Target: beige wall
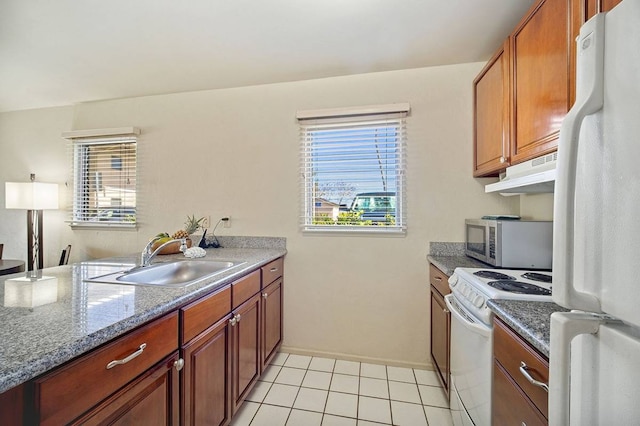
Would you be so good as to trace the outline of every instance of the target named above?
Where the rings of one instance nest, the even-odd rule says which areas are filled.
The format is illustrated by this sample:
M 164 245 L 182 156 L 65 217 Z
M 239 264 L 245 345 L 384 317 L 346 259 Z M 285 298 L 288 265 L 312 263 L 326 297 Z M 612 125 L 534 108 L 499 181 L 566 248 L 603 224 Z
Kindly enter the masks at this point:
M 133 125 L 143 129 L 139 144 L 140 226 L 136 232 L 72 231 L 59 221 L 60 234 L 73 241 L 72 260 L 139 251 L 145 241 L 160 231 L 172 232 L 180 228 L 187 214 L 210 215 L 213 221 L 228 214 L 232 217 L 232 228 L 219 231 L 228 235 L 286 236 L 287 240 L 285 307 L 285 346 L 298 350 L 367 358 L 387 362 L 429 365 L 429 311 L 427 254 L 429 241 L 463 241 L 463 219 L 490 213 L 519 213 L 519 199 L 484 193 L 485 181 L 472 179 L 472 101 L 471 82 L 483 64 L 477 63 L 231 89 L 137 98 L 78 105 L 73 110 L 73 124 L 68 124 L 69 109 L 62 109 L 56 122 L 46 133 L 49 140 L 57 140 L 60 151 L 54 156 L 59 173 L 51 179 L 63 182 L 69 178 L 59 123 L 72 130 Z M 391 103 L 408 101 L 413 109 L 408 120 L 408 157 L 407 190 L 408 231 L 406 237 L 332 236 L 303 235 L 299 230 L 299 165 L 298 130 L 294 112 L 298 110 Z M 30 139 L 25 146 L 14 148 L 20 152 L 35 151 L 39 143 Z M 13 123 L 25 112 L 6 118 Z M 4 145 L 14 143 L 2 137 L 4 156 Z M 7 236 L 7 228 L 0 235 L 0 240 Z M 3 220 L 9 213 L 0 210 Z
M 520 195 L 520 214 L 523 218 L 531 220 L 553 220 L 553 193 L 544 193 L 540 194 Z

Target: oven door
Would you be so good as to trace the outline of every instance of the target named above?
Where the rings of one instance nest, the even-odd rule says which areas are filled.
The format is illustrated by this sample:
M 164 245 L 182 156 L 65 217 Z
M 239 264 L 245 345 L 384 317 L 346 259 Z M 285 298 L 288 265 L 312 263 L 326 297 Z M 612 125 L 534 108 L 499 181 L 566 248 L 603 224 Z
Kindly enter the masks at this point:
M 451 408 L 455 426 L 462 425 L 491 426 L 492 361 L 493 329 L 477 319 L 456 301 L 454 294 L 450 294 L 444 297 L 446 304 L 452 315 L 451 326 L 451 381 L 452 387 Z

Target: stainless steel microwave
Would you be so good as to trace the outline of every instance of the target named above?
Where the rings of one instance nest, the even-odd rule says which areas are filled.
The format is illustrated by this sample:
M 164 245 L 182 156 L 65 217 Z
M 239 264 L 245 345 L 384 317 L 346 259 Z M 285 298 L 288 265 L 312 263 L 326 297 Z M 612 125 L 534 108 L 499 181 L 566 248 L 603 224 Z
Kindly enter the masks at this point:
M 553 221 L 497 220 L 468 219 L 465 221 L 466 227 L 466 237 L 465 254 L 469 256 L 496 267 L 507 268 L 541 269 L 552 269 Z

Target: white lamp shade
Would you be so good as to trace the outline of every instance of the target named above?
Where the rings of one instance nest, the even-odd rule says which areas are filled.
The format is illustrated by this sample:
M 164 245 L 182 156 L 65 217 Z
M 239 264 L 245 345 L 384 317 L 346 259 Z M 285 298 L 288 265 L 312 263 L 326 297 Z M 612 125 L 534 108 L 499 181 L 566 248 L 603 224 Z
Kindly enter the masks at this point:
M 58 209 L 58 184 L 49 183 L 33 182 L 23 183 L 5 182 L 5 191 L 6 209 L 12 209 L 35 210 L 54 209 Z

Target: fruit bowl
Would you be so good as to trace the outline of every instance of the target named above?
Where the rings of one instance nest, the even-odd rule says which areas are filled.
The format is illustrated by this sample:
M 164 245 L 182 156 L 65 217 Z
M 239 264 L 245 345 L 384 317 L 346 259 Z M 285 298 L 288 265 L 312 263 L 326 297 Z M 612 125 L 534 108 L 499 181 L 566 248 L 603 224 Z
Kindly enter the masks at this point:
M 160 255 L 167 255 L 180 253 L 180 242 L 176 241 L 166 246 L 157 253 Z M 159 247 L 163 244 L 163 241 L 156 241 L 151 248 L 152 253 Z M 189 238 L 187 238 L 186 241 L 187 248 L 190 248 L 192 245 L 192 240 Z

